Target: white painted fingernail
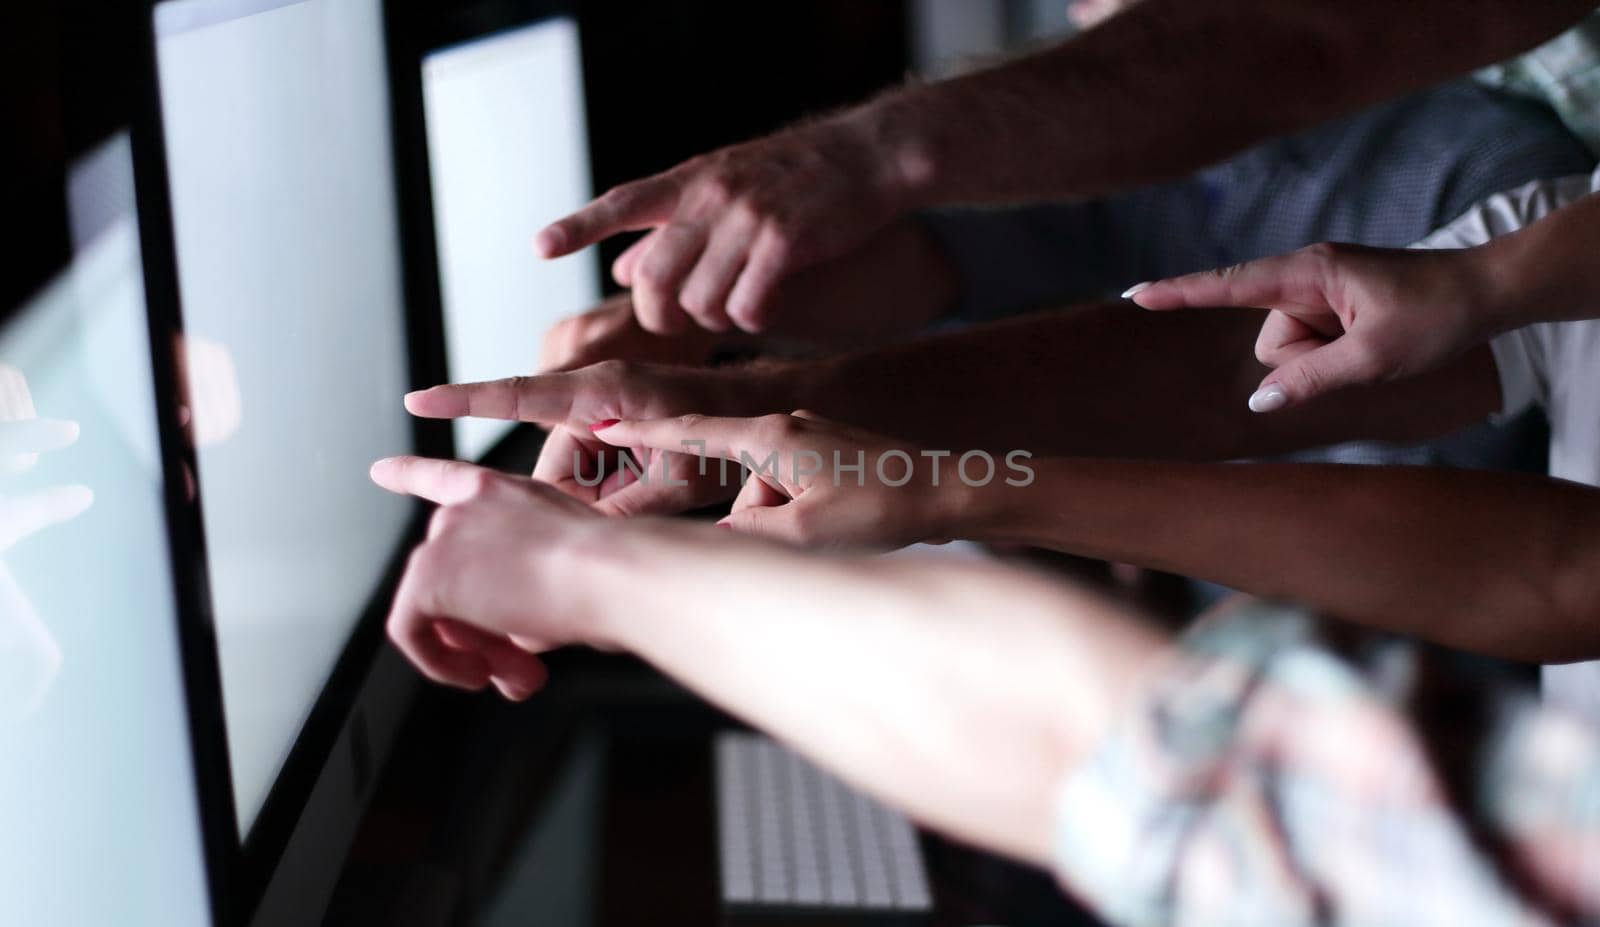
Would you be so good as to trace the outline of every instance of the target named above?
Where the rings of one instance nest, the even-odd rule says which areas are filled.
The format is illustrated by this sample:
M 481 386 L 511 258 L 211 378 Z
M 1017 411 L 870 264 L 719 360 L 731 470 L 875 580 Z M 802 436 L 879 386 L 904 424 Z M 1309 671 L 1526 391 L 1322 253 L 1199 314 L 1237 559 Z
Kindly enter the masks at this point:
M 1279 410 L 1288 404 L 1288 395 L 1281 386 L 1275 384 L 1263 388 L 1255 392 L 1249 399 L 1249 408 L 1255 413 L 1268 413 Z
M 1153 286 L 1153 281 L 1139 283 L 1131 287 L 1121 294 L 1121 299 L 1129 299 L 1143 292 Z

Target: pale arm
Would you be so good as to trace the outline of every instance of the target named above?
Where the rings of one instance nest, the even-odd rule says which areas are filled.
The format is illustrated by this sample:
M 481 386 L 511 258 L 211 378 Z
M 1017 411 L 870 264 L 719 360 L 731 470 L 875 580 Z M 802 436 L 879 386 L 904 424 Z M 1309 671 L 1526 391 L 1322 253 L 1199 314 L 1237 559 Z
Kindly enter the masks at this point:
M 1067 771 L 1106 732 L 1165 643 L 1108 602 L 1028 575 L 992 567 L 938 562 L 803 559 L 764 544 L 730 543 L 709 531 L 664 524 L 630 536 L 610 557 L 572 559 L 604 593 L 609 637 L 705 696 L 943 832 L 1048 867 L 1055 789 Z
M 544 675 L 529 650 L 584 643 L 632 651 L 711 700 L 933 826 L 992 849 L 1048 866 L 1055 791 L 1067 772 L 1105 735 L 1169 644 L 1114 605 L 1041 578 L 989 565 L 812 558 L 705 526 L 681 522 L 604 519 L 546 486 L 457 462 L 394 458 L 373 466 L 379 484 L 441 502 L 426 540 L 412 555 L 388 623 L 391 638 L 431 679 L 476 690 L 493 680 L 508 696 L 527 697 Z

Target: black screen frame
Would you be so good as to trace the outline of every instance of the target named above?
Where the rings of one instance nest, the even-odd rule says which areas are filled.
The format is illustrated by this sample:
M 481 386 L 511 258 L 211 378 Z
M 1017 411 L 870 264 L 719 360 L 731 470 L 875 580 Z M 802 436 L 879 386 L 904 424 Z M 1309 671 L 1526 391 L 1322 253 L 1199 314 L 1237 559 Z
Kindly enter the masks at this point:
M 423 537 L 427 512 L 418 504 L 285 761 L 250 831 L 241 838 L 229 757 L 215 616 L 211 595 L 196 454 L 176 411 L 187 403 L 177 348 L 184 330 L 161 108 L 155 12 L 161 0 L 143 0 L 133 34 L 138 47 L 138 99 L 132 128 L 140 228 L 167 495 L 169 539 L 179 607 L 180 641 L 214 916 L 218 924 L 245 923 L 252 917 L 284 855 L 295 828 L 384 643 L 384 619 L 410 549 Z M 406 202 L 407 168 L 402 164 L 397 115 L 404 104 L 394 89 L 395 56 L 390 21 L 392 3 L 383 3 L 390 92 L 391 129 L 402 265 L 402 282 L 410 388 L 422 388 L 443 381 L 442 327 L 436 284 L 424 270 L 434 262 L 431 251 L 419 260 Z M 455 456 L 449 423 L 412 419 L 412 453 L 436 457 Z

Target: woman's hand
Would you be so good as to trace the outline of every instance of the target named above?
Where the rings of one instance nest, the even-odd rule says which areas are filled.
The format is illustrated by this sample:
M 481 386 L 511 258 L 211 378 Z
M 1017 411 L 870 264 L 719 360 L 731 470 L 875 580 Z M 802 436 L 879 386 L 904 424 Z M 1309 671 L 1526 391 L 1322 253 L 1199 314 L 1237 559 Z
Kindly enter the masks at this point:
M 1249 400 L 1252 411 L 1274 412 L 1341 388 L 1404 378 L 1432 369 L 1494 333 L 1493 291 L 1480 249 L 1445 251 L 1375 249 L 1350 245 L 1318 244 L 1287 255 L 1134 287 L 1126 295 L 1140 306 L 1157 311 L 1222 306 L 1271 309 L 1256 344 L 1256 357 L 1272 370 Z
M 701 469 L 727 483 L 739 478 L 739 464 L 752 471 L 722 525 L 746 533 L 809 546 L 899 548 L 913 543 L 949 540 L 976 487 L 1019 475 L 985 453 L 986 463 L 943 452 L 930 451 L 820 419 L 807 411 L 750 418 L 720 418 L 692 415 L 668 419 L 620 421 L 595 430 L 595 437 L 619 447 L 696 455 L 717 460 Z

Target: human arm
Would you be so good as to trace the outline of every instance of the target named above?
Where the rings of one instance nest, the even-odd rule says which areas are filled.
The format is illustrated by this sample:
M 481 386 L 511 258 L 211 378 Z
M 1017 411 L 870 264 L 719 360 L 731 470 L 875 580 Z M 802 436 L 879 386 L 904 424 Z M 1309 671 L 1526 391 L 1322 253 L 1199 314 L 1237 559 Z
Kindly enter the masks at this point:
M 498 671 L 502 691 L 525 697 L 543 676 L 530 650 L 573 643 L 623 649 L 644 658 L 710 700 L 785 740 L 836 772 L 949 833 L 1041 865 L 1049 864 L 1053 789 L 1069 767 L 1105 732 L 1147 667 L 1166 653 L 1163 640 L 1108 602 L 1039 578 L 989 565 L 910 562 L 896 564 L 806 557 L 695 524 L 598 518 L 543 486 L 458 463 L 403 458 L 376 464 L 373 476 L 383 486 L 442 502 L 426 542 L 413 554 L 389 620 L 390 637 L 435 680 L 479 689 Z
M 778 282 L 797 269 L 844 254 L 896 217 L 921 207 L 1083 197 L 1177 175 L 1248 146 L 1514 54 L 1553 34 L 1593 8 L 1577 0 L 1529 4 L 1507 0 L 1421 0 L 1398 7 L 1374 0 L 1281 3 L 1276 0 L 1149 0 L 1070 41 L 1004 65 L 956 80 L 905 88 L 849 110 L 701 157 L 650 178 L 623 185 L 540 233 L 535 245 L 545 256 L 561 255 L 629 228 L 653 230 L 618 261 L 617 278 L 638 290 L 641 321 L 652 331 L 671 332 L 694 321 L 711 329 L 763 330 L 773 319 L 772 293 Z
M 1137 457 L 1206 460 L 1259 456 L 1360 438 L 1415 440 L 1446 434 L 1486 417 L 1500 407 L 1494 363 L 1486 348 L 1425 376 L 1332 395 L 1278 416 L 1252 416 L 1243 402 L 1265 371 L 1248 351 L 1262 315 L 1227 310 L 1157 316 L 1114 303 L 1043 314 L 821 359 L 702 370 L 609 362 L 570 372 L 482 383 L 439 386 L 407 397 L 407 408 L 425 417 L 479 416 L 535 422 L 555 428 L 534 474 L 594 503 L 603 497 L 576 484 L 571 477 L 607 445 L 591 436 L 589 425 L 613 419 L 649 419 L 692 413 L 742 417 L 809 409 L 827 418 L 931 448 L 1025 449 L 1038 456 Z M 663 514 L 707 504 L 732 495 L 691 480 L 691 487 L 635 484 L 613 509 L 616 514 Z
M 1590 729 L 1388 645 L 1378 673 L 1342 656 L 1305 617 L 1269 608 L 1217 617 L 1178 643 L 1145 628 L 1119 609 L 1085 593 L 989 565 L 809 558 L 685 523 L 604 520 L 529 481 L 455 463 L 410 459 L 380 463 L 373 473 L 384 485 L 444 502 L 410 561 L 389 620 L 389 632 L 418 667 L 439 681 L 478 689 L 509 652 L 540 677 L 532 651 L 570 643 L 626 648 L 870 792 L 957 837 L 1055 870 L 1063 885 L 1112 923 L 1317 923 L 1330 904 L 1356 922 L 1456 926 L 1477 921 L 1572 922 L 1600 907 L 1600 898 L 1572 863 L 1593 853 L 1600 752 Z
M 1464 471 L 1318 465 L 1235 464 L 976 456 L 957 446 L 935 459 L 928 450 L 811 418 L 788 416 L 735 419 L 688 416 L 672 419 L 618 422 L 595 433 L 618 446 L 689 452 L 740 462 L 754 470 L 724 524 L 741 532 L 810 546 L 893 547 L 952 538 L 1035 546 L 1194 576 L 1263 597 L 1295 601 L 1357 623 L 1495 656 L 1537 662 L 1568 662 L 1600 655 L 1600 490 L 1531 476 Z
M 1252 408 L 1272 412 L 1345 387 L 1380 382 L 1427 371 L 1506 331 L 1536 323 L 1576 320 L 1600 315 L 1600 263 L 1593 258 L 1600 249 L 1600 196 L 1589 195 L 1521 228 L 1472 247 L 1443 250 L 1400 250 L 1324 244 L 1230 268 L 1135 287 L 1129 294 L 1136 303 L 1154 311 L 1229 304 L 1271 309 L 1255 345 L 1256 358 L 1273 368 L 1250 399 Z M 1441 234 L 1486 237 L 1494 232 L 1495 211 L 1527 208 L 1515 198 L 1496 198 L 1463 220 L 1462 232 L 1446 229 Z

